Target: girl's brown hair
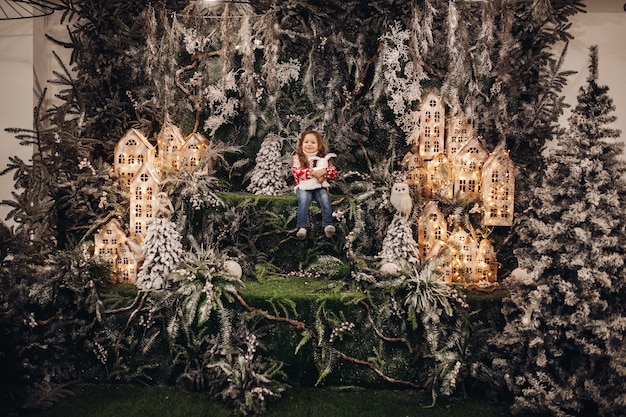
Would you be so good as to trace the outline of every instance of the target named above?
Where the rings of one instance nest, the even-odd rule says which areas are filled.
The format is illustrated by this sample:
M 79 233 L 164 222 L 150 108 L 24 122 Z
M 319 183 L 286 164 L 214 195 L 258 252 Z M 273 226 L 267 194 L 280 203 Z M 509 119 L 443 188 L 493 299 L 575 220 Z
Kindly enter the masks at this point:
M 317 140 L 318 145 L 318 149 L 317 156 L 324 157 L 327 153 L 327 146 L 324 140 L 322 135 L 318 132 L 314 130 L 308 130 L 303 132 L 299 140 L 297 145 L 296 154 L 302 167 L 310 168 L 308 158 L 304 153 L 302 148 L 302 144 L 306 135 L 311 134 L 315 136 Z

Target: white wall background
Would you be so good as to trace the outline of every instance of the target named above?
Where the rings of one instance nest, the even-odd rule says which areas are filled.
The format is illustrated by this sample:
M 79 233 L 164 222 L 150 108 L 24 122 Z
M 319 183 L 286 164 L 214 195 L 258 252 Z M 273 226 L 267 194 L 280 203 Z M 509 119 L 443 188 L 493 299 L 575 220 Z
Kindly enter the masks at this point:
M 28 19 L 13 21 L 0 21 L 0 171 L 6 168 L 10 156 L 18 156 L 24 160 L 30 160 L 31 148 L 19 146 L 18 140 L 11 134 L 5 131 L 6 128 L 32 128 L 33 122 L 33 20 Z M 14 186 L 12 175 L 0 176 L 0 200 L 12 200 L 11 192 Z M 0 206 L 0 220 L 4 220 L 9 210 L 7 206 Z
M 51 53 L 53 46 L 43 36 L 44 31 L 52 32 L 55 37 L 64 31 L 47 23 L 59 21 L 54 16 L 16 21 L 0 21 L 0 170 L 7 166 L 9 156 L 19 156 L 25 160 L 29 159 L 30 149 L 19 145 L 13 135 L 5 132 L 6 127 L 31 128 L 33 121 L 33 108 L 43 87 L 52 87 L 45 82 L 52 78 L 51 70 L 56 65 Z M 570 43 L 563 70 L 579 71 L 576 75 L 570 78 L 565 94 L 567 103 L 575 106 L 578 89 L 585 84 L 588 73 L 588 54 L 590 45 L 599 45 L 599 83 L 609 87 L 609 94 L 613 99 L 616 106 L 617 121 L 613 127 L 623 130 L 621 140 L 626 141 L 626 85 L 624 81 L 626 62 L 626 0 L 586 0 L 587 13 L 577 15 L 572 20 L 572 33 L 576 38 Z M 12 199 L 13 180 L 11 175 L 0 176 L 0 200 Z M 0 206 L 0 220 L 5 220 L 8 208 Z M 564 125 L 569 113 L 569 109 L 561 120 Z M 54 50 L 64 56 L 64 51 Z
M 575 106 L 579 88 L 585 85 L 589 72 L 589 47 L 597 44 L 599 53 L 598 84 L 609 86 L 608 94 L 612 98 L 616 108 L 615 114 L 618 119 L 611 127 L 621 129 L 622 133 L 621 140 L 626 142 L 626 83 L 624 79 L 626 75 L 626 0 L 586 0 L 587 8 L 587 13 L 581 13 L 573 17 L 571 32 L 575 38 L 570 42 L 562 70 L 573 70 L 579 72 L 569 78 L 568 85 L 564 92 L 568 105 Z M 565 126 L 571 109 L 567 109 L 560 123 Z

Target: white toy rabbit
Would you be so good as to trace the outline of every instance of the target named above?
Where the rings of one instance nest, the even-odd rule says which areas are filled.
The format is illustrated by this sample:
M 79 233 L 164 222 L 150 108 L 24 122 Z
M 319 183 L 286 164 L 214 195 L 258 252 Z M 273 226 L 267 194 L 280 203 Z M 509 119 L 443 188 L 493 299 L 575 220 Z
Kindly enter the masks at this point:
M 303 190 L 311 190 L 323 187 L 328 188 L 330 184 L 326 181 L 321 183 L 315 178 L 313 177 L 308 179 L 300 181 L 298 187 Z M 316 169 L 328 168 L 329 164 L 329 159 L 338 156 L 333 153 L 329 153 L 323 157 L 319 157 L 315 156 L 309 157 L 309 161 L 317 161 L 315 168 Z

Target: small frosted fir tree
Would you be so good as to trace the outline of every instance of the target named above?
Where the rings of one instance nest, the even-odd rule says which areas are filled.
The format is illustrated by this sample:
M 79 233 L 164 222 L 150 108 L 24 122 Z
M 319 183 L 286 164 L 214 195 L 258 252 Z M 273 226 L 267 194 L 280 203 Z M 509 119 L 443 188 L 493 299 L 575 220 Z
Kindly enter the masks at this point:
M 168 283 L 168 277 L 178 266 L 181 261 L 184 251 L 177 225 L 170 219 L 173 209 L 167 197 L 162 197 L 157 212 L 157 216 L 149 225 L 147 229 L 143 252 L 144 256 L 144 261 L 138 274 L 137 283 L 137 287 L 141 290 L 157 290 L 166 288 Z
M 395 264 L 401 269 L 406 269 L 412 265 L 416 267 L 419 263 L 417 244 L 413 237 L 411 227 L 405 215 L 400 214 L 396 214 L 388 228 L 387 233 L 383 241 L 381 250 L 378 256 L 381 260 L 381 265 L 390 264 Z
M 256 164 L 252 172 L 250 179 L 250 183 L 246 190 L 257 195 L 277 195 L 285 193 L 287 189 L 287 184 L 285 178 L 285 172 L 283 158 L 281 152 L 281 138 L 274 134 L 269 134 L 263 141 L 255 160 Z
M 590 72 L 586 86 L 580 89 L 576 106 L 571 115 L 567 133 L 558 139 L 557 147 L 547 159 L 547 166 L 542 182 L 519 230 L 521 241 L 527 245 L 515 252 L 520 266 L 502 284 L 510 289 L 510 296 L 505 302 L 503 310 L 507 325 L 494 344 L 501 356 L 494 360 L 495 368 L 501 371 L 509 388 L 515 397 L 512 411 L 560 416 L 626 416 L 626 345 L 623 340 L 626 329 L 626 272 L 624 268 L 626 232 L 626 183 L 624 179 L 626 168 L 621 158 L 622 144 L 610 139 L 620 136 L 620 131 L 606 127 L 616 119 L 612 114 L 615 108 L 608 94 L 608 87 L 597 85 L 598 74 L 597 47 L 591 47 Z

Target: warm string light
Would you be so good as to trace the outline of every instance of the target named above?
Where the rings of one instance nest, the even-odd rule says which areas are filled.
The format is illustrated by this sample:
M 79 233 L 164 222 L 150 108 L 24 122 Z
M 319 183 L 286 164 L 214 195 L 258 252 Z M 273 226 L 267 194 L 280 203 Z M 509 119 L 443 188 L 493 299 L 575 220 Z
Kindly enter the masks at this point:
M 477 138 L 473 138 L 470 124 L 458 115 L 451 120 L 448 139 L 444 138 L 449 160 L 443 160 L 444 155 L 437 151 L 443 144 L 438 141 L 443 133 L 441 124 L 443 107 L 440 98 L 431 93 L 424 101 L 423 107 L 416 120 L 420 134 L 413 134 L 408 142 L 418 146 L 408 163 L 407 183 L 414 187 L 423 197 L 430 198 L 435 194 L 452 198 L 456 195 L 462 198 L 473 199 L 480 197 L 483 205 L 484 223 L 495 222 L 490 225 L 510 225 L 512 208 L 514 197 L 511 182 L 510 160 L 508 150 L 497 149 L 491 156 L 485 151 Z M 437 216 L 431 217 L 428 205 L 418 228 L 418 242 L 423 258 L 428 259 L 439 245 L 448 249 L 450 258 L 447 266 L 443 265 L 441 269 L 445 274 L 445 280 L 449 282 L 465 281 L 470 282 L 480 281 L 495 282 L 497 275 L 497 263 L 491 243 L 478 244 L 469 234 L 464 237 L 470 242 L 447 242 L 434 236 L 438 227 L 436 222 Z M 486 162 L 493 171 L 492 183 L 482 182 Z M 452 181 L 446 183 L 444 161 L 448 161 L 449 176 Z

